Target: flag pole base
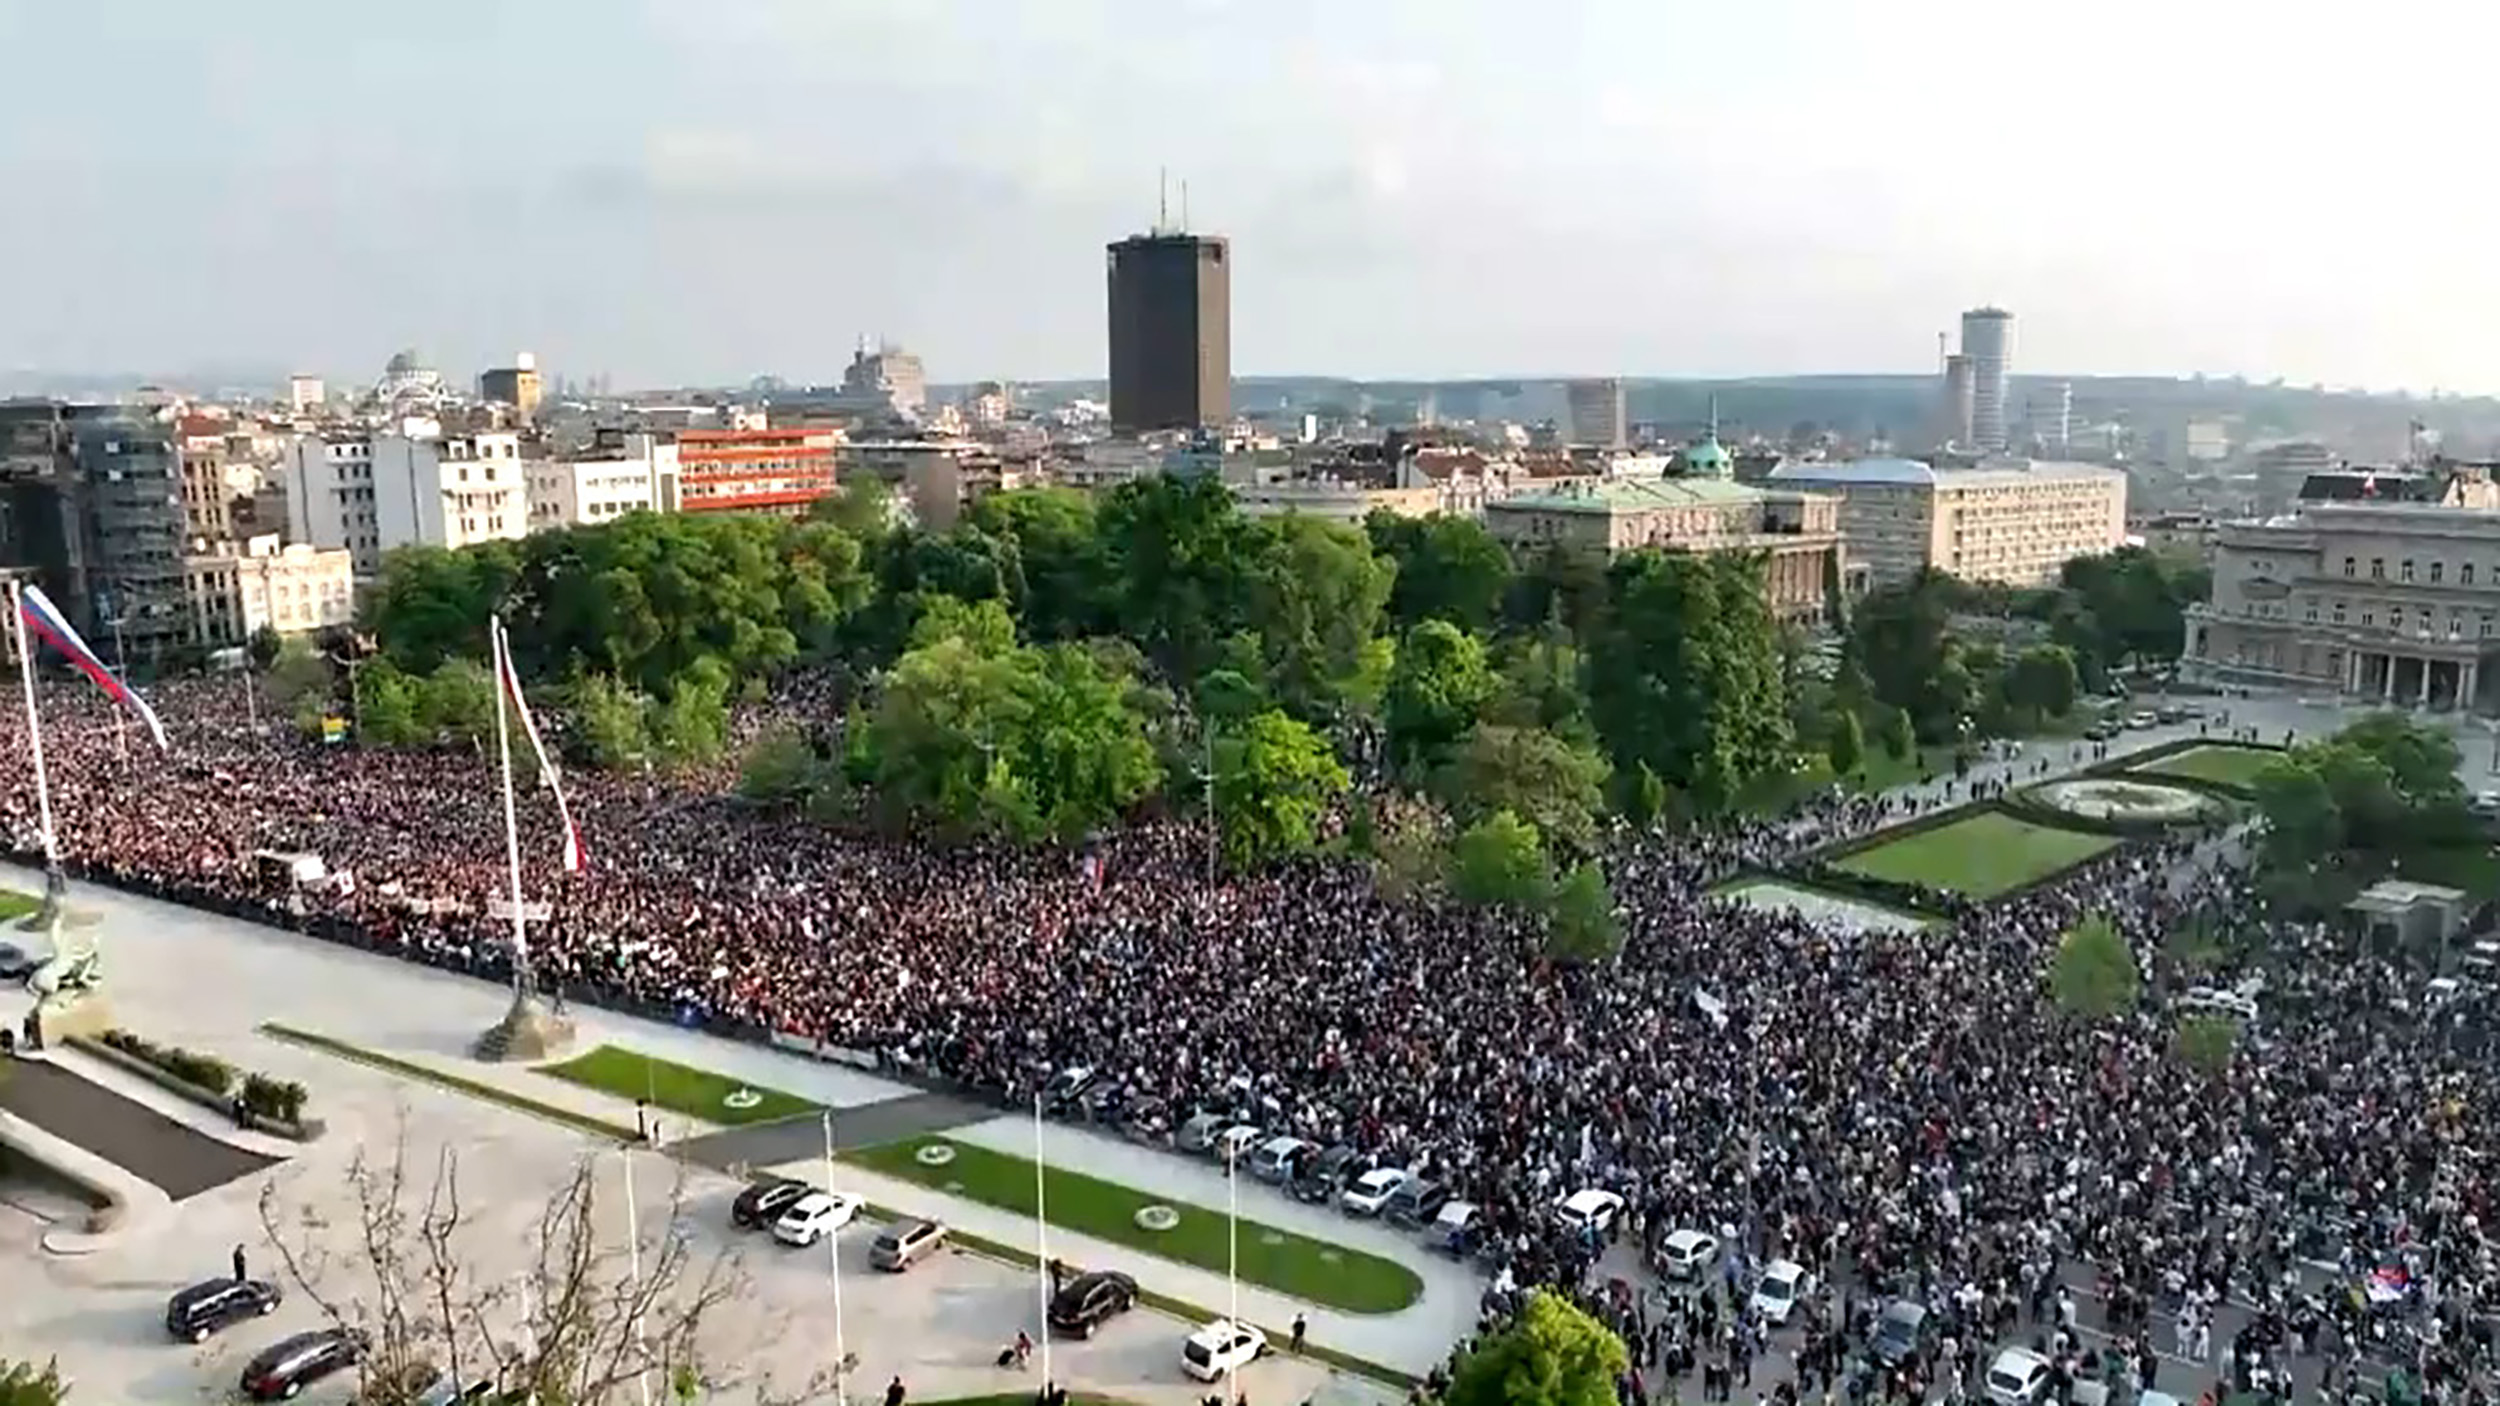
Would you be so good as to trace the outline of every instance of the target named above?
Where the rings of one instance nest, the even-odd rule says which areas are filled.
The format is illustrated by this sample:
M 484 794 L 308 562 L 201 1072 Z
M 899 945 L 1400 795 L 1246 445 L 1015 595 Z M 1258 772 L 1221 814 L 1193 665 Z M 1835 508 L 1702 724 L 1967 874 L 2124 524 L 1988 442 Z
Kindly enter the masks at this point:
M 517 993 L 503 1019 L 476 1038 L 472 1046 L 472 1056 L 483 1062 L 535 1062 L 562 1055 L 574 1045 L 576 1031 L 572 1019 L 554 1012 L 539 997 Z

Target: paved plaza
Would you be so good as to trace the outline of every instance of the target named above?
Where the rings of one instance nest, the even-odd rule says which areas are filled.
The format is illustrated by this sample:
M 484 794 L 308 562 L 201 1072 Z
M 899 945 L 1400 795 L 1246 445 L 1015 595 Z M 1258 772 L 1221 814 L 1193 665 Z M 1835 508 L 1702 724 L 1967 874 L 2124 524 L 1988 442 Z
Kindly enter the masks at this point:
M 1756 878 L 1719 890 L 1717 896 L 1758 908 L 1799 913 L 1809 921 L 1853 933 L 1914 931 L 1933 926 L 1931 921 L 1906 912 L 1775 879 Z
M 619 1253 L 627 1243 L 626 1160 L 645 1247 L 668 1235 L 674 1203 L 699 1271 L 720 1263 L 749 1287 L 704 1332 L 706 1354 L 743 1374 L 724 1401 L 752 1400 L 766 1380 L 788 1389 L 835 1362 L 834 1276 L 827 1258 L 727 1228 L 736 1179 L 669 1151 L 626 1150 L 494 1103 L 281 1042 L 256 1030 L 262 1020 L 282 1021 L 630 1125 L 632 1105 L 519 1068 L 478 1066 L 462 1055 L 468 1038 L 502 1014 L 506 993 L 476 982 L 201 913 L 81 886 L 73 901 L 97 914 L 117 1021 L 156 1040 L 217 1054 L 244 1068 L 304 1082 L 329 1132 L 307 1147 L 231 1133 L 218 1117 L 72 1052 L 56 1067 L 21 1063 L 49 1091 L 86 1081 L 228 1175 L 141 1219 L 86 1254 L 52 1253 L 44 1243 L 78 1227 L 66 1198 L 29 1191 L 0 1198 L 0 1258 L 19 1276 L 0 1300 L 0 1342 L 44 1343 L 87 1398 L 137 1405 L 220 1398 L 252 1351 L 288 1332 L 322 1323 L 308 1296 L 295 1291 L 273 1319 L 240 1326 L 198 1348 L 164 1340 L 163 1301 L 186 1284 L 226 1273 L 232 1248 L 244 1245 L 254 1276 L 284 1278 L 257 1212 L 263 1187 L 273 1187 L 290 1225 L 307 1214 L 329 1224 L 325 1294 L 347 1284 L 339 1256 L 357 1219 L 350 1167 L 403 1149 L 421 1184 L 441 1157 L 455 1156 L 467 1220 L 458 1242 L 480 1293 L 519 1282 L 545 1200 L 589 1157 Z M 1032 1273 L 969 1253 L 948 1254 L 897 1277 L 867 1265 L 871 1225 L 840 1236 L 842 1346 L 857 1357 L 854 1399 L 872 1398 L 899 1373 L 917 1400 L 1030 1388 L 1038 1377 L 993 1365 L 1001 1346 L 1039 1325 L 1039 1283 Z M 856 1070 L 577 1008 L 582 1048 L 604 1041 L 785 1090 L 835 1107 L 837 1121 L 881 1125 L 880 1104 L 960 1123 L 970 1107 L 931 1108 L 925 1093 Z M 1084 1343 L 1054 1343 L 1053 1373 L 1073 1386 L 1152 1406 L 1198 1402 L 1205 1394 L 1178 1371 L 1182 1322 L 1141 1308 Z M 1313 1339 L 1396 1365 L 1429 1366 L 1471 1322 L 1477 1288 L 1463 1271 L 1439 1265 L 1443 1279 L 1417 1309 L 1362 1323 L 1361 1341 L 1340 1341 L 1314 1312 Z M 1019 1245 L 1034 1240 L 1032 1221 L 842 1168 L 840 1180 L 880 1202 Z M 1395 1394 L 1314 1362 L 1270 1359 L 1243 1376 L 1251 1400 L 1377 1404 Z M 1052 1247 L 1074 1263 L 1128 1268 L 1154 1289 L 1221 1306 L 1222 1278 L 1071 1236 Z M 1090 1171 L 1124 1178 L 1166 1162 L 1174 1174 L 1221 1177 L 1174 1158 L 1053 1128 Z M 1241 1308 L 1288 1323 L 1296 1305 L 1245 1291 Z M 0 1019 L 19 1020 L 28 997 L 0 992 Z M 672 1132 L 685 1141 L 737 1134 L 684 1125 Z M 787 1170 L 822 1180 L 822 1160 L 800 1160 Z M 317 1389 L 308 1400 L 345 1400 L 344 1382 Z M 1331 1232 L 1363 1233 L 1323 1216 Z

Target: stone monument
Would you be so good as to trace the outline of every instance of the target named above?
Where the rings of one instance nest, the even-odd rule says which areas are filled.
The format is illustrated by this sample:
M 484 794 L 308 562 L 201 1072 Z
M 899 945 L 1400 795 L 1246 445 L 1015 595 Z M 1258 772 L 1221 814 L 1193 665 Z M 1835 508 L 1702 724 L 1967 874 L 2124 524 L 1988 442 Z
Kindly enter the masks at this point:
M 490 1062 L 535 1062 L 557 1057 L 572 1048 L 576 1033 L 572 1018 L 551 1007 L 533 992 L 517 986 L 505 1016 L 473 1041 L 472 1053 L 478 1060 Z
M 65 906 L 67 887 L 65 875 L 56 867 L 47 870 L 44 899 L 37 911 L 20 921 L 20 931 L 43 931 L 51 955 L 28 976 L 25 987 L 37 998 L 33 1013 L 34 1027 L 46 1047 L 69 1037 L 98 1035 L 114 1026 L 102 989 L 101 951 L 92 936 L 79 939 L 64 937 L 69 930 L 88 931 L 89 922 L 72 922 Z

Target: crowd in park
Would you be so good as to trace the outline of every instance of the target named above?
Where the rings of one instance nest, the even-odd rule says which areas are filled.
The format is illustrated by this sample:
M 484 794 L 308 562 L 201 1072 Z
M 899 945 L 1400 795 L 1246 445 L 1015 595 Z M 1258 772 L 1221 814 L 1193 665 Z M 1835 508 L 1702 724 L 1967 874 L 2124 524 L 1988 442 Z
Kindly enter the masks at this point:
M 89 692 L 51 689 L 43 702 L 58 842 L 71 871 L 503 980 L 511 962 L 491 702 L 473 658 L 489 607 L 509 609 L 518 668 L 563 690 L 564 787 L 590 863 L 564 873 L 554 809 L 525 787 L 518 814 L 539 986 L 717 1029 L 819 1042 L 1020 1104 L 1069 1064 L 1102 1071 L 1086 1114 L 1151 1137 L 1206 1108 L 1433 1176 L 1482 1209 L 1497 1317 L 1537 1284 L 1568 1289 L 1624 1336 L 1626 1390 L 1913 1399 L 1972 1396 L 1996 1344 L 2036 1340 L 2062 1375 L 2198 1392 L 2282 1388 L 2296 1360 L 2338 1395 L 2393 1362 L 2442 1403 L 2487 1400 L 2494 1257 L 2482 1234 L 2500 1082 L 2389 997 L 2419 978 L 2348 946 L 2282 974 L 2254 1028 L 2191 1042 L 2167 1006 L 2174 933 L 2252 911 L 2245 854 L 2195 838 L 2129 844 L 1993 903 L 1951 903 L 1946 927 L 1862 930 L 1713 896 L 1720 881 L 1897 819 L 1908 803 L 1828 789 L 1763 807 L 1739 799 L 1806 766 L 1861 780 L 1879 752 L 1914 779 L 1940 744 L 2064 716 L 2116 658 L 2171 641 L 2188 583 L 2142 554 L 2070 566 L 2065 584 L 2004 601 L 1929 577 L 1852 606 L 1834 669 L 1804 668 L 1739 560 L 1627 552 L 1611 563 L 1511 562 L 1471 524 L 1241 522 L 1219 489 L 1158 480 L 1104 495 L 1000 494 L 946 535 L 847 521 L 651 520 L 393 560 L 369 610 L 381 650 L 343 679 L 299 650 L 262 659 L 278 703 L 254 725 L 240 678 L 166 681 L 150 691 L 172 737 L 160 758 Z M 2393 815 L 2371 762 L 2322 751 L 2275 780 L 2268 813 L 2300 818 L 2296 861 L 2319 873 Z M 1703 1229 L 1728 1247 L 1705 1292 L 1667 1303 L 1615 1292 L 1603 1241 L 1560 1233 L 1551 1208 L 1584 1187 L 1626 1199 L 1610 1236 L 1654 1261 L 1675 1231 Z M 1752 1270 L 1785 1257 L 1823 1277 L 1783 1361 L 1742 1306 Z M 1926 1305 L 1936 1331 L 1880 1372 L 1859 1368 L 1870 1318 L 1896 1296 Z M 39 837 L 28 747 L 5 739 L 7 840 L 24 857 Z M 1962 639 L 1959 610 L 2019 615 L 2041 644 Z M 317 854 L 332 878 L 305 888 L 261 855 Z M 353 741 L 319 742 L 327 708 L 349 716 Z

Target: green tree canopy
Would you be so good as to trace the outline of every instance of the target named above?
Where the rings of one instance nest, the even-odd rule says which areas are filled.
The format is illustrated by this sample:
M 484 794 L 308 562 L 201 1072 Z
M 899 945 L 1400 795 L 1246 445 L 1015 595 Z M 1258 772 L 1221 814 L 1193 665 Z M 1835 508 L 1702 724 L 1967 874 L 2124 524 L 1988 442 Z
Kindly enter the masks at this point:
M 1542 911 L 1552 891 L 1551 866 L 1536 826 L 1505 810 L 1494 812 L 1464 829 L 1451 846 L 1449 886 L 1457 900 L 1475 906 L 1501 906 L 1527 911 Z
M 2179 1023 L 2176 1034 L 2176 1048 L 2181 1059 L 2192 1068 L 2211 1077 L 2219 1078 L 2227 1073 L 2235 1056 L 2239 1033 L 2237 1023 L 2224 1015 L 2196 1014 L 2183 1018 Z
M 816 779 L 818 764 L 814 752 L 796 728 L 784 725 L 761 734 L 748 747 L 741 763 L 737 792 L 746 799 L 765 804 L 785 804 L 805 799 Z
M 1366 520 L 1365 529 L 1374 550 L 1394 565 L 1395 577 L 1388 604 L 1388 616 L 1403 629 L 1428 620 L 1444 620 L 1474 634 L 1488 633 L 1495 624 L 1512 578 L 1508 554 L 1477 519 L 1436 514 L 1421 519 L 1377 510 Z
M 1548 1290 L 1533 1291 L 1515 1322 L 1482 1338 L 1455 1366 L 1444 1406 L 1617 1406 L 1617 1382 L 1629 1369 L 1629 1357 L 1620 1337 L 1581 1309 Z
M 1391 763 L 1410 775 L 1420 775 L 1442 765 L 1492 696 L 1496 686 L 1481 641 L 1445 620 L 1428 620 L 1410 629 L 1396 652 L 1386 691 L 1384 721 Z
M 27 1360 L 11 1360 L 0 1364 L 0 1406 L 65 1406 L 70 1396 L 70 1382 L 61 1374 L 56 1359 L 39 1365 Z
M 1466 824 L 1498 811 L 1508 811 L 1531 823 L 1548 841 L 1568 851 L 1586 853 L 1597 843 L 1597 816 L 1602 810 L 1610 767 L 1602 755 L 1539 728 L 1479 724 L 1466 733 L 1434 780 L 1434 790 L 1458 821 Z
M 1601 869 L 1593 860 L 1576 865 L 1567 873 L 1553 894 L 1548 921 L 1547 954 L 1556 961 L 1586 964 L 1608 959 L 1620 951 L 1622 940 L 1621 924 L 1615 910 L 1615 899 Z
M 2120 933 L 2105 919 L 2097 916 L 2084 919 L 2062 937 L 2051 963 L 2050 986 L 2052 998 L 2061 1009 L 2079 1019 L 2098 1022 L 2111 1019 L 2135 1009 L 2140 989 L 2140 974 L 2134 957 Z
M 1255 553 L 1249 568 L 1246 625 L 1261 643 L 1269 691 L 1290 713 L 1316 723 L 1347 714 L 1367 714 L 1377 706 L 1390 668 L 1390 652 L 1378 635 L 1396 568 L 1373 553 L 1368 539 L 1355 529 L 1310 516 L 1290 514 L 1256 523 L 1247 535 Z
M 281 643 L 268 671 L 267 688 L 269 694 L 281 709 L 293 710 L 309 699 L 327 703 L 333 688 L 333 677 L 330 663 L 305 636 L 287 636 Z
M 1307 852 L 1315 845 L 1325 811 L 1349 786 L 1350 778 L 1323 738 L 1301 720 L 1272 708 L 1219 735 L 1215 745 L 1215 796 L 1224 853 L 1234 867 L 1249 868 Z
M 355 718 L 359 741 L 368 746 L 405 747 L 432 740 L 422 720 L 422 682 L 406 675 L 387 656 L 366 661 L 355 671 Z
M 1608 570 L 1609 599 L 1598 642 L 1589 650 L 1592 714 L 1615 768 L 1626 770 L 1645 764 L 1705 813 L 1724 812 L 1755 779 L 1787 769 L 1793 745 L 1779 655 L 1780 633 L 1763 596 L 1759 562 L 1732 554 L 1692 555 L 1637 551 L 1620 556 Z

